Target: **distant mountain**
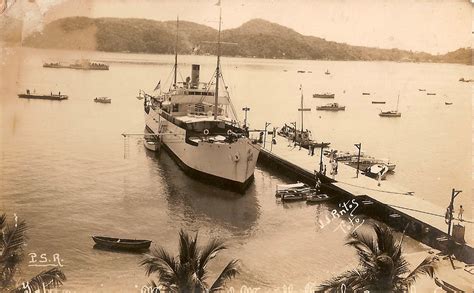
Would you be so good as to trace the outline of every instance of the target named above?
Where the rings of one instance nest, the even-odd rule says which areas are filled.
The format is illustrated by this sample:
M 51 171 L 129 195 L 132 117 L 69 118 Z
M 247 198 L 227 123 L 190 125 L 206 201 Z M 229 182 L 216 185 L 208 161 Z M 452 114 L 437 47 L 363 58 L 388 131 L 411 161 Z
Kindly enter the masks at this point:
M 382 60 L 412 62 L 438 62 L 472 64 L 472 48 L 464 48 L 442 55 L 433 55 L 422 52 L 417 52 L 395 49 L 384 49 L 350 45 L 343 43 L 339 43 L 312 36 L 305 36 L 289 28 L 261 19 L 253 19 L 234 29 L 224 30 L 221 36 L 223 41 L 237 44 L 222 44 L 222 55 L 231 56 L 288 59 L 342 60 Z M 100 18 L 95 19 L 84 17 L 70 17 L 54 21 L 46 25 L 43 31 L 34 33 L 26 38 L 22 44 L 26 46 L 45 48 L 76 49 L 116 52 L 148 53 L 169 54 L 174 52 L 176 33 L 176 24 L 173 20 L 164 22 L 142 19 Z M 216 54 L 216 46 L 211 41 L 216 41 L 217 33 L 215 29 L 191 22 L 179 21 L 179 53 Z

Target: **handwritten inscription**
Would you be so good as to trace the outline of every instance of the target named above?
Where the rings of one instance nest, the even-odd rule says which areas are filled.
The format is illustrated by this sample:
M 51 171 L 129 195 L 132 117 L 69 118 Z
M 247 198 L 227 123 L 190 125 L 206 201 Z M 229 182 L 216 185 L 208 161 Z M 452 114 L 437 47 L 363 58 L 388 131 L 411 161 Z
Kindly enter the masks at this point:
M 353 232 L 357 230 L 365 221 L 357 217 L 354 213 L 359 206 L 359 205 L 355 199 L 353 199 L 339 204 L 339 209 L 333 209 L 330 213 L 330 217 L 327 213 L 325 216 L 326 220 L 325 223 L 319 218 L 319 224 L 320 228 L 324 228 L 335 220 L 339 220 L 339 224 L 337 226 L 333 231 L 341 230 L 343 233 L 347 234 L 352 231 Z M 349 222 L 343 221 L 340 217 L 347 214 Z
M 50 281 L 48 284 L 42 283 L 42 290 L 33 290 L 30 285 L 29 282 L 23 282 L 21 285 L 22 293 L 31 293 L 35 292 L 54 293 L 76 293 L 76 291 L 64 290 L 61 289 L 61 290 L 55 288 L 53 289 L 47 289 L 52 283 L 54 281 Z
M 244 293 L 254 293 L 258 292 L 261 288 L 257 287 L 255 288 L 244 285 L 240 287 L 240 290 L 236 290 L 234 287 L 230 287 L 226 289 L 226 293 L 239 293 L 237 292 Z
M 39 255 L 39 257 L 37 253 L 32 252 L 27 255 L 31 258 L 30 259 L 28 263 L 28 266 L 39 267 L 50 267 L 48 266 L 54 267 L 59 266 L 57 267 L 62 267 L 65 266 L 61 263 L 64 261 L 60 258 L 59 252 L 52 255 L 52 258 L 48 258 L 48 255 L 45 253 Z
M 144 285 L 141 289 L 140 292 L 143 293 L 160 293 L 160 292 L 159 288 L 155 287 L 149 286 Z

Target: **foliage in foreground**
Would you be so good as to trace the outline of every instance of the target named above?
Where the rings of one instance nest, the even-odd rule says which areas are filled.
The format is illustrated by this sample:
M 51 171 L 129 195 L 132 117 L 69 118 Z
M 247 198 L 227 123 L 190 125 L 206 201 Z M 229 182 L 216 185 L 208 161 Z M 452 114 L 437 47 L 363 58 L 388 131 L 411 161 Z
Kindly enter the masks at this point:
M 166 291 L 175 292 L 192 292 L 196 293 L 205 292 L 213 292 L 221 290 L 225 288 L 225 282 L 233 278 L 239 273 L 238 268 L 238 259 L 231 260 L 225 267 L 210 287 L 206 281 L 208 275 L 208 271 L 207 267 L 211 260 L 214 259 L 219 252 L 227 248 L 222 240 L 216 239 L 212 239 L 203 247 L 197 247 L 197 232 L 193 238 L 181 229 L 179 236 L 179 255 L 173 256 L 162 247 L 153 250 L 150 255 L 149 253 L 140 264 L 145 267 L 147 276 L 156 275 L 157 281 L 151 280 L 150 285 L 154 288 L 160 288 Z
M 365 290 L 372 292 L 407 292 L 409 287 L 413 285 L 419 276 L 424 274 L 433 278 L 435 273 L 434 262 L 437 257 L 429 256 L 422 261 L 414 270 L 410 271 L 408 263 L 402 254 L 402 248 L 404 233 L 398 241 L 394 236 L 393 232 L 389 227 L 384 224 L 378 223 L 372 223 L 371 227 L 373 231 L 367 230 L 357 230 L 349 236 L 346 244 L 356 249 L 359 260 L 359 265 L 356 269 L 349 270 L 333 278 L 322 283 L 317 290 L 317 292 L 362 292 Z
M 57 266 L 46 271 L 43 271 L 29 281 L 19 284 L 15 278 L 15 275 L 18 270 L 18 266 L 23 259 L 24 252 L 24 248 L 26 244 L 26 236 L 27 226 L 24 220 L 19 222 L 15 214 L 14 224 L 7 224 L 6 214 L 1 214 L 0 219 L 0 292 L 34 292 L 37 290 L 50 289 L 60 287 L 66 278 L 63 272 Z

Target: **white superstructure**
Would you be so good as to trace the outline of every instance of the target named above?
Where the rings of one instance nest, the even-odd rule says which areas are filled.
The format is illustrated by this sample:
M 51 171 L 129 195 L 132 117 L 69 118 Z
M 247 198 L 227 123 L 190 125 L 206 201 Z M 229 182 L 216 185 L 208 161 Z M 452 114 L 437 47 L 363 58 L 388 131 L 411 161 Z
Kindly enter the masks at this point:
M 170 153 L 180 166 L 188 173 L 202 179 L 234 189 L 245 190 L 252 178 L 260 149 L 260 144 L 255 140 L 250 139 L 245 129 L 241 127 L 236 119 L 233 107 L 228 95 L 218 97 L 217 113 L 215 117 L 215 89 L 211 89 L 208 84 L 199 82 L 199 65 L 192 65 L 192 80 L 185 82 L 178 83 L 169 92 L 156 96 L 145 94 L 145 118 L 147 131 L 157 135 L 162 144 Z

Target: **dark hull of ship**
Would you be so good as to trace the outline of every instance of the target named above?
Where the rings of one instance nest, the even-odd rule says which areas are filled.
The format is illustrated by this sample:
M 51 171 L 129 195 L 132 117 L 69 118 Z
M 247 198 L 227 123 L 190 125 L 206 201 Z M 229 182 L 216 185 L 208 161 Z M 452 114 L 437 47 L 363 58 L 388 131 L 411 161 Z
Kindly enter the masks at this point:
M 64 69 L 68 69 L 87 70 L 109 70 L 109 68 L 107 67 L 91 67 L 83 66 L 65 65 L 43 65 L 43 67 L 48 68 Z
M 68 98 L 67 96 L 63 95 L 37 95 L 19 94 L 18 96 L 19 98 L 34 99 L 38 99 L 55 100 L 64 100 Z
M 200 181 L 209 184 L 225 189 L 238 192 L 243 194 L 253 181 L 254 177 L 253 173 L 245 182 L 239 182 L 216 176 L 197 170 L 188 166 L 175 154 L 172 151 L 167 145 L 162 143 L 163 149 L 165 149 L 168 153 L 178 165 L 187 175 Z

